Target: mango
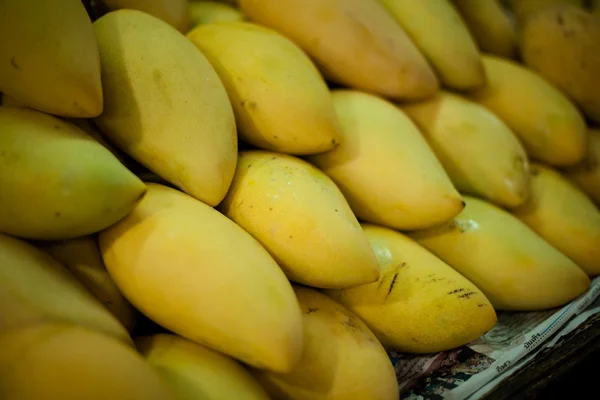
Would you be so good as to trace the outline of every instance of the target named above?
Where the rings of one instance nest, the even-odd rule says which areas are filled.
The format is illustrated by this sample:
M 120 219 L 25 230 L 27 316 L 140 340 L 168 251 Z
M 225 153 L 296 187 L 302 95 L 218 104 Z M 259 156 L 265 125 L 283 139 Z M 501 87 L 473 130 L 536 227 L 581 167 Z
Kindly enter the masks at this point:
M 136 338 L 136 345 L 138 350 L 157 371 L 180 400 L 195 400 L 199 399 L 208 400 L 232 399 L 239 400 L 269 400 L 265 391 L 244 367 L 231 358 L 176 335 L 170 334 L 155 334 L 155 335 Z
M 136 399 L 159 400 L 176 400 L 174 396 L 157 372 L 152 369 L 134 349 L 105 336 L 81 327 L 58 324 L 43 324 L 17 330 L 0 333 L 0 368 L 3 372 L 0 376 L 2 400 L 45 399 L 77 400 Z
M 0 301 L 2 308 L 0 315 L 0 332 L 14 330 L 43 323 L 65 323 L 87 327 L 129 343 L 131 342 L 128 333 L 115 317 L 95 298 L 87 290 L 65 267 L 46 253 L 23 241 L 0 233 Z
M 410 100 L 430 97 L 438 90 L 439 84 L 434 73 L 423 56 L 404 31 L 378 0 L 240 0 L 241 11 L 257 23 L 273 28 L 297 43 L 318 65 L 327 79 L 354 88 L 388 97 Z
M 600 71 L 600 54 L 598 50 L 600 46 L 600 19 L 579 7 L 565 5 L 545 9 L 529 18 L 522 29 L 521 52 L 524 63 L 559 88 L 573 100 L 581 109 L 586 116 L 596 122 L 600 122 L 600 82 L 598 78 Z
M 115 223 L 129 213 L 145 192 L 145 184 L 119 162 L 111 152 L 77 127 L 59 119 L 31 109 L 0 106 L 0 231 L 23 238 L 48 240 L 65 239 L 86 235 L 99 231 Z
M 525 203 L 529 190 L 529 162 L 524 148 L 511 130 L 497 117 L 485 107 L 449 92 L 442 92 L 432 99 L 406 105 L 401 108 L 418 126 L 457 189 L 462 192 L 479 196 L 505 207 L 515 207 Z
M 482 52 L 488 53 L 507 58 L 516 58 L 518 51 L 518 46 L 516 28 L 499 0 L 451 0 L 461 15 L 473 38 Z
M 486 80 L 478 48 L 468 29 L 465 25 L 460 15 L 449 0 L 380 0 L 404 29 L 420 50 L 427 58 L 444 85 L 457 90 L 471 90 L 483 86 Z
M 600 274 L 600 211 L 587 196 L 567 179 L 551 168 L 535 163 L 532 167 L 531 188 L 531 193 L 527 202 L 511 212 L 552 245 L 571 259 L 589 275 L 594 276 Z
M 572 167 L 565 170 L 564 174 L 576 184 L 600 207 L 600 129 L 596 128 L 589 128 L 589 138 L 588 153 L 582 162 Z
M 27 106 L 47 113 L 68 117 L 88 118 L 97 116 L 102 112 L 103 106 L 99 53 L 91 22 L 82 1 L 76 0 L 64 0 L 57 2 L 34 0 L 3 0 L 0 4 L 0 37 L 6 38 L 0 41 L 0 91 L 14 98 Z
M 496 310 L 530 311 L 548 309 L 566 304 L 587 290 L 590 282 L 585 272 L 566 256 L 540 237 L 524 223 L 509 213 L 483 200 L 468 196 L 464 196 L 466 208 L 450 222 L 433 228 L 411 233 L 410 236 L 476 285 L 486 295 Z
M 154 321 L 175 333 L 254 366 L 281 372 L 289 371 L 300 356 L 302 345 L 302 323 L 300 309 L 289 281 L 268 252 L 248 233 L 211 207 L 177 190 L 151 182 L 148 186 L 148 193 L 131 214 L 99 235 L 99 243 L 105 265 L 117 285 L 134 306 Z
M 368 326 L 386 348 L 398 351 L 417 353 L 433 353 L 447 350 L 464 345 L 481 336 L 496 324 L 496 314 L 489 301 L 477 287 L 445 263 L 410 238 L 394 230 L 370 224 L 361 224 L 378 259 L 381 275 L 377 282 L 338 290 L 327 290 L 326 294 L 352 311 Z
M 332 94 L 335 108 L 344 134 L 342 145 L 329 152 L 311 156 L 307 159 L 328 175 L 338 185 L 358 219 L 402 230 L 419 229 L 442 223 L 452 218 L 462 210 L 463 204 L 460 195 L 452 184 L 448 176 L 414 123 L 395 105 L 374 95 L 352 90 L 334 90 Z
M 188 37 L 206 56 L 219 75 L 226 89 L 232 104 L 241 138 L 254 146 L 273 151 L 301 155 L 318 153 L 330 150 L 341 142 L 341 134 L 327 85 L 308 56 L 290 40 L 273 30 L 249 22 L 224 22 L 213 24 L 202 25 L 189 32 Z
M 106 103 L 103 113 L 94 121 L 111 142 L 149 169 L 187 193 L 212 206 L 217 205 L 226 194 L 234 174 L 237 154 L 237 138 L 234 115 L 224 87 L 210 63 L 194 45 L 167 23 L 140 11 L 125 9 L 108 13 L 93 23 L 99 46 L 103 72 L 102 79 Z
M 398 386 L 394 369 L 385 350 L 373 334 L 359 318 L 340 304 L 335 302 L 323 294 L 306 287 L 296 287 L 295 291 L 302 309 L 305 345 L 300 359 L 289 373 L 285 374 L 256 370 L 255 375 L 273 399 L 308 400 L 345 400 L 349 399 L 372 400 L 399 400 Z
M 219 207 L 224 214 L 252 235 L 267 249 L 291 280 L 315 287 L 338 288 L 373 282 L 379 277 L 377 261 L 359 224 L 341 192 L 329 177 L 305 161 L 291 156 L 263 151 L 246 151 L 240 153 L 237 170 L 230 191 Z
M 512 61 L 498 57 L 487 55 L 482 57 L 488 80 L 488 85 L 471 93 L 471 99 L 486 107 L 506 123 L 520 139 L 529 156 L 535 160 L 557 166 L 569 166 L 578 163 L 585 155 L 587 142 L 585 121 L 582 115 L 573 103 L 555 87 L 533 71 Z

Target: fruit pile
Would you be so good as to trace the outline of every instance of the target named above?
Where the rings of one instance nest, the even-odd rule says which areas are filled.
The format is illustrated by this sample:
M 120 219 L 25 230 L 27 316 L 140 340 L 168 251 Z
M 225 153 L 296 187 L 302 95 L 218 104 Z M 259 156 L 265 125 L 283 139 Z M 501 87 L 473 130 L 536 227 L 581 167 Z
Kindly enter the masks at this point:
M 3 0 L 0 4 L 0 296 L 0 398 L 5 399 L 211 399 L 386 400 L 399 398 L 394 370 L 385 350 L 425 354 L 454 348 L 475 340 L 495 325 L 497 310 L 530 311 L 559 307 L 583 293 L 600 270 L 600 130 L 592 127 L 600 121 L 600 1 L 546 0 L 250 0 L 222 2 L 171 0 L 124 0 L 82 1 Z M 142 321 L 152 321 L 163 330 L 148 330 Z

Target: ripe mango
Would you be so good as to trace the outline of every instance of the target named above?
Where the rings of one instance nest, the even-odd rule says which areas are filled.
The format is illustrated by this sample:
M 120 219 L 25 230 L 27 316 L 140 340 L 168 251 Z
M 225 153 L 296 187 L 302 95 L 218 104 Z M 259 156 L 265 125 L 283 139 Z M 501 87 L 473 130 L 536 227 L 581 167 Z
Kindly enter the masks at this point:
M 490 302 L 476 286 L 430 252 L 408 237 L 394 230 L 369 224 L 361 224 L 377 257 L 381 271 L 381 276 L 378 282 L 337 290 L 329 290 L 325 293 L 352 311 L 369 327 L 386 348 L 404 352 L 431 353 L 443 351 L 464 345 L 479 337 L 493 327 L 496 322 L 496 314 Z
M 252 145 L 269 150 L 300 155 L 319 153 L 329 150 L 339 144 L 341 136 L 327 85 L 308 56 L 290 40 L 273 30 L 249 22 L 224 22 L 213 24 L 201 25 L 190 32 L 187 37 L 197 46 L 213 65 L 227 90 L 235 115 L 240 137 Z
M 248 233 L 211 207 L 177 190 L 157 184 L 149 184 L 147 194 L 131 214 L 99 235 L 99 242 L 105 264 L 114 281 L 133 305 L 154 321 L 175 333 L 241 360 L 250 365 L 276 371 L 289 371 L 298 359 L 302 346 L 301 313 L 290 283 L 268 252 Z
M 380 0 L 404 29 L 419 49 L 426 57 L 445 86 L 458 90 L 471 90 L 483 86 L 486 80 L 478 49 L 474 40 L 458 12 L 449 0 Z
M 240 153 L 237 170 L 230 191 L 219 207 L 223 213 L 256 238 L 271 254 L 291 280 L 314 287 L 339 288 L 373 282 L 379 277 L 377 261 L 357 220 L 341 192 L 329 177 L 310 164 L 295 157 L 264 151 L 246 151 Z
M 4 38 L 0 43 L 0 91 L 9 95 L 29 107 L 48 113 L 68 117 L 88 118 L 98 116 L 103 110 L 103 99 L 98 48 L 90 20 L 83 4 L 80 0 L 45 1 L 37 0 L 3 0 L 0 4 L 0 37 Z
M 0 386 L 3 400 L 44 399 L 79 400 L 134 399 L 161 400 L 175 400 L 174 396 L 158 374 L 144 360 L 134 349 L 105 336 L 81 327 L 65 324 L 42 324 L 26 328 L 0 333 L 0 368 L 3 372 L 0 376 Z
M 233 359 L 176 335 L 170 334 L 156 334 L 152 336 L 140 337 L 136 339 L 136 346 L 138 350 L 157 371 L 180 400 L 218 400 L 222 399 L 241 400 L 269 400 L 265 391 L 244 367 Z
M 480 50 L 484 52 L 507 58 L 515 58 L 518 51 L 517 33 L 514 25 L 507 14 L 499 0 L 452 0 L 470 31 Z
M 273 399 L 314 400 L 395 400 L 399 398 L 398 386 L 394 369 L 383 347 L 365 324 L 355 315 L 340 304 L 312 289 L 305 287 L 294 287 L 302 310 L 304 331 L 304 348 L 301 358 L 290 372 L 284 374 L 258 370 L 254 373 Z
M 584 193 L 559 173 L 546 166 L 533 164 L 531 174 L 531 193 L 526 203 L 511 212 L 552 245 L 571 259 L 589 275 L 594 276 L 600 274 L 600 211 Z
M 569 302 L 589 288 L 590 281 L 585 272 L 566 256 L 553 247 L 522 222 L 511 214 L 483 200 L 468 196 L 463 196 L 466 203 L 465 209 L 449 223 L 409 234 L 413 238 L 472 282 L 483 292 L 497 310 L 531 311 L 557 307 Z
M 445 222 L 460 212 L 463 207 L 462 199 L 452 184 L 445 171 L 414 123 L 395 105 L 374 95 L 352 90 L 334 90 L 332 94 L 335 108 L 344 134 L 342 145 L 329 152 L 311 156 L 307 159 L 328 175 L 339 187 L 357 217 L 362 220 L 401 230 L 419 229 Z
M 480 196 L 502 206 L 513 207 L 521 205 L 527 197 L 529 189 L 529 161 L 523 147 L 512 131 L 497 117 L 483 106 L 449 92 L 441 92 L 437 96 L 421 102 L 406 104 L 402 108 L 418 126 L 457 189 L 462 192 Z
M 87 290 L 66 268 L 46 253 L 23 241 L 0 233 L 0 302 L 2 309 L 0 316 L 0 332 L 13 330 L 42 323 L 57 322 L 85 326 L 129 343 L 131 340 L 126 330 L 112 314 L 95 298 Z
M 91 234 L 112 225 L 130 212 L 145 192 L 145 184 L 119 162 L 106 148 L 75 126 L 52 116 L 31 109 L 0 106 L 0 232 L 26 238 L 50 240 L 71 238 Z
M 482 57 L 488 81 L 488 85 L 471 93 L 471 98 L 486 107 L 504 121 L 520 139 L 530 157 L 536 160 L 557 166 L 569 166 L 578 163 L 585 155 L 587 142 L 585 120 L 574 104 L 555 87 L 533 71 L 512 61 L 498 57 L 487 55 Z
M 209 62 L 193 44 L 168 24 L 141 11 L 125 9 L 108 13 L 94 22 L 94 28 L 99 44 L 103 75 L 102 80 L 106 102 L 105 110 L 95 121 L 102 132 L 121 149 L 149 169 L 184 191 L 211 206 L 218 204 L 226 194 L 235 170 L 237 155 L 237 136 L 233 112 L 223 84 Z
M 573 167 L 566 170 L 565 175 L 578 185 L 599 207 L 600 205 L 600 129 L 596 128 L 589 128 L 589 136 L 588 153 L 582 162 Z
M 521 35 L 521 53 L 524 63 L 554 84 L 571 98 L 583 111 L 586 116 L 596 122 L 600 123 L 600 64 L 600 19 L 579 7 L 563 5 L 546 9 L 532 16 L 528 19 L 523 27 Z
M 437 91 L 439 86 L 436 76 L 421 53 L 394 19 L 378 0 L 240 0 L 241 11 L 254 21 L 277 30 L 295 42 L 311 56 L 328 79 L 347 86 L 389 97 L 411 100 L 429 97 Z

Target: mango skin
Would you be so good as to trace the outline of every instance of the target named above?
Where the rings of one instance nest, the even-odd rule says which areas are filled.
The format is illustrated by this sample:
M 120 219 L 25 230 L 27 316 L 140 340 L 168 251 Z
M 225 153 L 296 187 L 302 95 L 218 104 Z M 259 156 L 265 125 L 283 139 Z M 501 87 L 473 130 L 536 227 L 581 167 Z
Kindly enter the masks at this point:
M 481 336 L 495 325 L 497 319 L 493 308 L 489 301 L 477 287 L 427 250 L 408 237 L 394 230 L 370 224 L 361 224 L 378 259 L 381 270 L 381 276 L 378 282 L 339 290 L 329 290 L 325 293 L 342 304 L 362 319 L 387 349 L 415 353 L 433 353 L 447 350 L 464 345 Z
M 4 92 L 30 107 L 48 113 L 68 117 L 88 118 L 97 116 L 102 112 L 103 106 L 99 53 L 91 23 L 84 6 L 81 1 L 67 0 L 56 2 L 33 0 L 3 0 L 0 6 L 0 36 L 11 40 L 0 40 L 0 92 Z
M 269 400 L 265 391 L 245 368 L 233 359 L 176 335 L 170 334 L 157 334 L 150 336 L 136 338 L 136 348 L 157 371 L 177 396 L 179 400 L 195 400 L 199 399 L 212 400 L 226 399 L 247 400 Z
M 345 400 L 349 399 L 372 400 L 395 400 L 399 398 L 398 386 L 394 369 L 384 349 L 374 335 L 359 318 L 340 304 L 335 302 L 323 294 L 309 288 L 297 286 L 295 291 L 302 309 L 305 347 L 301 358 L 288 374 L 276 374 L 265 371 L 254 370 L 256 377 L 273 399 L 314 400 Z
M 505 207 L 515 207 L 524 203 L 529 193 L 529 164 L 528 157 L 523 147 L 512 131 L 495 115 L 483 106 L 451 93 L 443 91 L 432 99 L 406 105 L 401 108 L 417 125 L 440 161 L 453 183 L 459 191 L 478 196 Z
M 300 155 L 319 153 L 330 150 L 340 143 L 341 134 L 327 85 L 308 56 L 290 40 L 273 30 L 248 22 L 226 22 L 199 26 L 189 33 L 188 37 L 203 53 L 213 65 L 227 90 L 236 118 L 236 122 L 241 138 L 253 145 L 267 150 Z
M 103 72 L 102 79 L 106 103 L 103 113 L 94 120 L 102 132 L 116 145 L 150 170 L 189 194 L 211 206 L 217 205 L 226 194 L 234 174 L 237 155 L 237 136 L 233 112 L 226 92 L 217 74 L 208 61 L 189 40 L 166 23 L 141 11 L 125 9 L 108 13 L 93 23 L 99 46 Z
M 532 16 L 526 22 L 522 29 L 521 52 L 524 63 L 556 86 L 569 96 L 583 111 L 586 116 L 596 122 L 600 122 L 600 82 L 598 78 L 600 71 L 600 19 L 581 8 L 573 6 L 559 6 L 546 9 Z
M 426 98 L 434 94 L 439 88 L 439 83 L 433 71 L 421 53 L 394 19 L 378 0 L 240 0 L 240 7 L 243 13 L 258 23 L 272 28 L 282 33 L 300 46 L 318 65 L 327 79 L 354 88 L 388 97 L 409 100 Z
M 527 202 L 517 209 L 512 210 L 512 213 L 553 246 L 570 258 L 590 276 L 600 275 L 600 211 L 587 196 L 568 180 L 552 169 L 535 163 L 532 167 L 531 188 L 531 194 Z
M 289 281 L 276 263 L 264 248 L 244 230 L 211 207 L 175 189 L 153 183 L 148 185 L 148 193 L 131 214 L 99 235 L 99 244 L 106 267 L 117 285 L 134 306 L 154 321 L 175 333 L 241 360 L 247 364 L 276 371 L 289 371 L 300 355 L 302 344 L 301 313 Z
M 332 94 L 336 111 L 344 134 L 343 143 L 332 151 L 308 157 L 308 160 L 328 175 L 338 186 L 346 198 L 356 216 L 362 220 L 401 230 L 419 229 L 445 222 L 459 213 L 463 207 L 462 199 L 452 184 L 445 171 L 414 123 L 395 105 L 374 95 L 352 90 L 333 90 Z
M 87 290 L 65 267 L 46 253 L 23 241 L 0 233 L 0 302 L 3 306 L 0 316 L 0 332 L 14 330 L 43 323 L 62 322 L 77 326 L 84 326 L 123 341 L 129 344 L 131 340 L 126 330 L 112 314 L 95 298 Z
M 245 20 L 245 16 L 240 11 L 240 10 L 230 5 L 217 1 L 187 1 L 188 15 L 190 22 L 190 27 L 194 27 L 198 25 L 219 22 L 226 22 L 241 21 Z
M 542 12 L 546 9 L 562 5 L 569 5 L 584 8 L 584 0 L 508 0 L 508 5 L 518 19 L 522 23 L 539 12 Z
M 118 289 L 105 267 L 97 243 L 97 236 L 86 236 L 58 242 L 43 243 L 41 248 L 66 267 L 88 290 L 92 294 L 117 318 L 129 332 L 133 332 L 137 316 L 136 311 Z
M 103 0 L 104 5 L 111 10 L 126 9 L 133 9 L 141 11 L 151 15 L 164 21 L 171 25 L 184 34 L 189 29 L 190 25 L 188 13 L 188 0 Z
M 589 128 L 589 138 L 588 153 L 582 162 L 572 167 L 565 170 L 564 174 L 576 184 L 595 202 L 597 206 L 600 206 L 600 129 L 596 128 Z
M 457 8 L 481 51 L 484 52 L 507 58 L 515 58 L 518 52 L 518 46 L 517 35 L 515 27 L 508 16 L 499 0 L 452 0 L 453 4 Z
M 237 170 L 230 191 L 219 207 L 222 212 L 256 238 L 271 254 L 291 280 L 311 286 L 325 288 L 338 288 L 352 286 L 376 281 L 379 276 L 377 261 L 357 220 L 341 192 L 329 177 L 310 164 L 295 157 L 264 151 L 246 151 L 240 153 Z
M 506 211 L 482 200 L 464 195 L 466 206 L 462 213 L 448 223 L 426 230 L 411 233 L 410 236 L 479 287 L 497 310 L 530 311 L 548 309 L 564 305 L 586 291 L 590 283 L 589 278 L 575 263 L 540 237 L 524 223 Z
M 474 40 L 458 12 L 450 2 L 450 0 L 380 0 L 404 29 L 432 65 L 442 84 L 457 90 L 471 90 L 483 86 L 486 80 L 478 49 Z
M 134 349 L 105 336 L 83 328 L 62 323 L 42 324 L 22 329 L 0 333 L 0 370 L 5 371 L 0 377 L 0 392 L 3 400 L 41 399 L 90 400 L 123 399 L 176 400 L 173 394 L 159 376 Z
M 106 148 L 75 126 L 52 116 L 31 109 L 0 106 L 0 231 L 23 238 L 48 240 L 66 239 L 90 234 L 101 230 L 115 223 L 129 213 L 146 191 L 144 183 L 122 165 Z
M 471 93 L 470 98 L 486 107 L 504 121 L 519 138 L 531 158 L 555 166 L 571 166 L 582 160 L 585 155 L 587 142 L 585 120 L 574 104 L 556 88 L 533 71 L 512 61 L 485 54 L 482 58 L 488 81 L 488 85 Z

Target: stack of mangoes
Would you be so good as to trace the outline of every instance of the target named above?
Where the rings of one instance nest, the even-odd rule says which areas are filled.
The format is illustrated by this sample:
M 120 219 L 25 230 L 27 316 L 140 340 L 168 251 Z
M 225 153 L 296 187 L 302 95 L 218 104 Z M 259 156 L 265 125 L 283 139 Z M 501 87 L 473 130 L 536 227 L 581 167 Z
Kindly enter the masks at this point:
M 226 2 L 171 0 L 5 0 L 0 3 L 0 377 L 1 399 L 192 399 L 391 400 L 399 397 L 395 374 L 386 352 L 432 353 L 463 346 L 495 326 L 497 311 L 538 311 L 562 306 L 586 291 L 600 267 L 600 2 L 559 0 L 231 0 Z

